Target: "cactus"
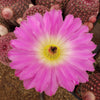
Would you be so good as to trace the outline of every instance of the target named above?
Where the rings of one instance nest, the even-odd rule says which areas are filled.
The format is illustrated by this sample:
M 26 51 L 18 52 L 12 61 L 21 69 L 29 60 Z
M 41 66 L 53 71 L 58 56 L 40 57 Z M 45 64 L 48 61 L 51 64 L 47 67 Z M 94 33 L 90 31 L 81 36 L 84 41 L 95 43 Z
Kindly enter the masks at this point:
M 72 14 L 76 17 L 80 17 L 83 22 L 86 22 L 90 20 L 88 19 L 92 16 L 98 17 L 97 16 L 99 12 L 99 0 L 70 0 L 67 5 L 65 10 L 64 15 L 65 16 L 68 14 Z
M 84 83 L 79 85 L 76 90 L 77 95 L 82 98 L 83 98 L 86 93 L 86 92 L 90 91 L 91 92 L 95 95 L 96 99 L 94 100 L 100 100 L 100 73 L 93 73 L 95 74 L 91 74 L 89 78 L 89 82 Z
M 38 12 L 39 13 L 42 15 L 47 11 L 49 11 L 49 9 L 48 8 L 41 5 L 35 5 L 37 6 L 32 6 L 32 7 L 26 10 L 23 16 L 23 20 L 26 19 L 27 16 L 33 15 Z
M 5 65 L 9 65 L 10 60 L 8 58 L 8 51 L 11 49 L 10 44 L 10 40 L 15 39 L 15 37 L 14 33 L 8 33 L 7 35 L 0 37 L 0 62 L 4 64 Z
M 2 36 L 8 33 L 9 30 L 10 32 L 10 27 L 9 26 L 5 21 L 4 19 L 0 18 L 0 36 Z
M 22 17 L 24 12 L 25 12 L 26 8 L 27 10 L 29 6 L 30 3 L 31 5 L 31 0 L 0 0 L 0 6 L 1 4 L 0 8 L 0 12 L 1 14 L 0 18 L 4 19 L 10 24 L 12 24 L 16 26 L 17 25 L 16 20 L 20 17 Z
M 59 5 L 59 7 L 62 11 L 64 9 L 68 2 L 68 0 L 36 0 L 36 4 L 38 5 L 42 5 L 46 7 L 50 8 L 55 5 Z

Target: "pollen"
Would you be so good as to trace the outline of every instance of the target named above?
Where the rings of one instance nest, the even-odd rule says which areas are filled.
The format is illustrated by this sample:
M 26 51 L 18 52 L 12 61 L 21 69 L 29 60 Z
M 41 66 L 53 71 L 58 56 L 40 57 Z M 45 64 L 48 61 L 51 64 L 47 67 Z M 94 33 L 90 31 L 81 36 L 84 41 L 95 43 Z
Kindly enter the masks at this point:
M 58 46 L 54 45 L 46 45 L 48 46 L 44 47 L 43 53 L 45 58 L 51 61 L 59 59 L 59 58 L 61 54 L 60 48 Z
M 57 51 L 57 47 L 54 47 L 52 45 L 48 51 L 52 54 L 54 55 Z

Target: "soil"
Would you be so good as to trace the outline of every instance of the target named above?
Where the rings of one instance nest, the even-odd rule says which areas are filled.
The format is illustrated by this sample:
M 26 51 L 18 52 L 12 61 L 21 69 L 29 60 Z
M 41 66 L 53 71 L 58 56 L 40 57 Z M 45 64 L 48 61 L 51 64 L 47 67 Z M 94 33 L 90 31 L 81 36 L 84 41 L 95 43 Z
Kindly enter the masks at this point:
M 14 74 L 14 70 L 10 69 L 11 68 L 0 63 L 0 100 L 40 100 L 40 93 L 36 92 L 35 89 L 25 90 L 23 86 L 23 82 L 18 79 Z M 77 100 L 73 95 L 66 90 L 62 88 L 59 88 L 55 95 L 50 97 L 44 94 L 44 100 Z

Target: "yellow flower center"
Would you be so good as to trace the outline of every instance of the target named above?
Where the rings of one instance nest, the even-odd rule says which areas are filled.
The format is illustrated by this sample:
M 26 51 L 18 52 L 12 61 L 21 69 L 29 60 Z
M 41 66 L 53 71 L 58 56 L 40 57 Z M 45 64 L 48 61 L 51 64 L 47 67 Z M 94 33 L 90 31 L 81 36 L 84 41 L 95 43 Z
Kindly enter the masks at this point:
M 60 64 L 61 64 L 66 61 L 67 58 L 68 60 L 68 55 L 70 55 L 70 52 L 71 54 L 69 47 L 70 49 L 70 44 L 69 42 L 65 42 L 66 40 L 63 36 L 63 38 L 60 36 L 55 36 L 57 37 L 51 36 L 47 35 L 49 36 L 41 37 L 38 39 L 40 41 L 37 41 L 35 48 L 34 46 L 34 51 L 36 51 L 36 57 L 39 59 L 40 63 L 46 64 L 47 66 L 51 67 L 56 66 Z
M 61 54 L 60 51 L 61 53 L 60 48 L 58 46 L 54 45 L 48 45 L 46 46 L 45 46 L 43 51 L 44 57 L 47 57 L 45 58 L 51 61 L 56 60 L 61 56 L 59 55 Z

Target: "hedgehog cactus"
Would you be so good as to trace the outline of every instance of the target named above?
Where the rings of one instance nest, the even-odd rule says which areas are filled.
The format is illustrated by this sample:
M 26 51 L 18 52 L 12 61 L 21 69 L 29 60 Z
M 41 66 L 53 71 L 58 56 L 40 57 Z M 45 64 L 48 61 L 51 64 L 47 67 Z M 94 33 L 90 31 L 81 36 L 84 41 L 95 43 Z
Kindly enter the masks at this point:
M 36 4 L 38 5 L 42 5 L 46 7 L 50 8 L 55 5 L 58 5 L 60 10 L 61 8 L 63 10 L 66 5 L 68 2 L 68 0 L 36 0 Z
M 14 25 L 11 23 L 7 21 L 0 16 L 0 36 L 2 36 L 8 33 L 8 32 L 12 32 L 14 29 Z
M 1 18 L 4 19 L 9 22 L 13 24 L 17 25 L 16 22 L 16 20 L 20 17 L 22 17 L 24 12 L 25 12 L 26 8 L 27 10 L 29 6 L 30 3 L 31 5 L 31 0 L 0 0 L 0 8 Z
M 14 33 L 8 33 L 7 35 L 0 37 L 0 62 L 4 64 L 5 65 L 9 65 L 10 60 L 8 58 L 8 52 L 11 48 L 10 44 L 10 40 L 15 39 L 15 37 Z
M 0 18 L 0 36 L 2 36 L 8 33 L 8 30 L 10 30 L 9 26 L 5 21 L 5 20 Z
M 64 13 L 65 17 L 67 14 L 72 14 L 76 17 L 80 17 L 84 23 L 85 22 L 89 21 L 89 19 L 91 16 L 95 16 L 96 17 L 98 15 L 99 11 L 99 0 L 70 0 L 67 5 Z
M 48 8 L 41 5 L 35 5 L 37 6 L 33 6 L 26 10 L 23 16 L 23 20 L 25 20 L 27 16 L 33 15 L 38 12 L 39 13 L 42 15 L 47 11 L 49 11 L 49 9 Z
M 0 36 L 6 35 L 8 32 L 8 30 L 5 26 L 1 25 L 0 26 Z
M 77 94 L 79 97 L 84 98 L 84 95 L 88 92 L 90 91 L 91 92 L 95 95 L 96 99 L 94 100 L 100 100 L 100 73 L 93 73 L 95 74 L 91 74 L 89 78 L 89 82 L 81 84 L 77 87 L 77 91 L 75 92 L 79 91 L 79 93 Z M 80 96 L 79 95 L 80 93 Z

